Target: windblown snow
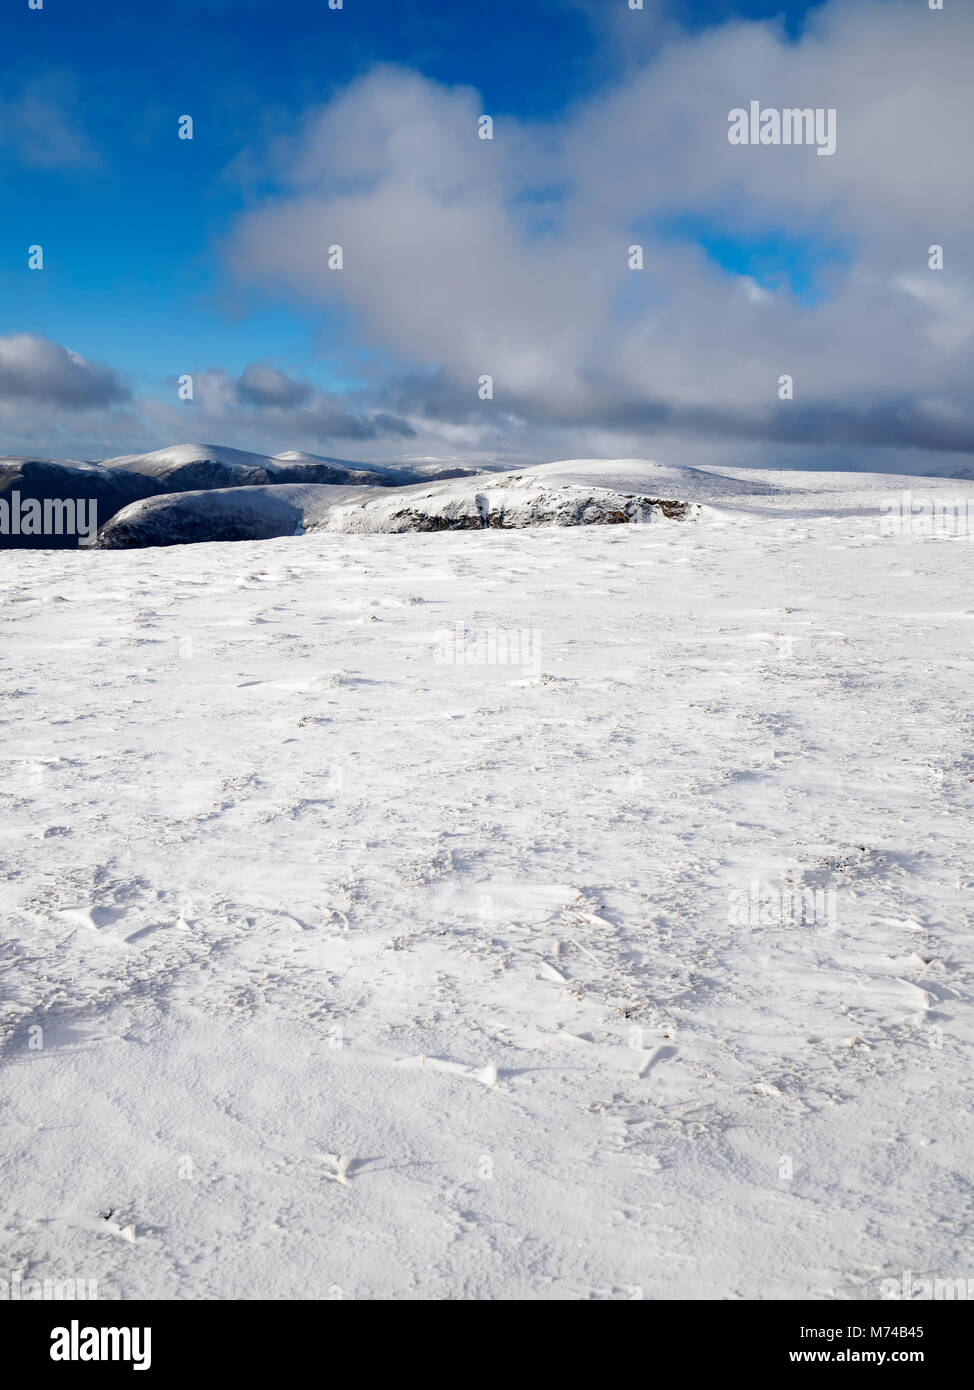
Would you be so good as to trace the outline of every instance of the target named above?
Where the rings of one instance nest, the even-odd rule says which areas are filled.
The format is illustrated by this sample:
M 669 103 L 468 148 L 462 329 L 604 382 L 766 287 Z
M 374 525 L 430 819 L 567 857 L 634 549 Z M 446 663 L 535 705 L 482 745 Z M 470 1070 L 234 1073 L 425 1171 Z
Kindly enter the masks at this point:
M 974 502 L 974 483 L 855 475 L 738 474 L 585 461 L 434 485 L 436 507 L 490 491 L 512 506 L 569 489 L 676 500 L 696 509 L 682 524 L 491 527 L 400 535 L 346 523 L 348 506 L 391 508 L 392 495 L 328 501 L 321 529 L 281 538 L 134 550 L 5 552 L 0 558 L 5 632 L 0 988 L 3 1053 L 0 1264 L 29 1278 L 96 1279 L 100 1298 L 879 1298 L 886 1280 L 970 1275 L 970 1113 L 974 777 L 969 536 L 884 531 L 881 500 L 904 486 Z

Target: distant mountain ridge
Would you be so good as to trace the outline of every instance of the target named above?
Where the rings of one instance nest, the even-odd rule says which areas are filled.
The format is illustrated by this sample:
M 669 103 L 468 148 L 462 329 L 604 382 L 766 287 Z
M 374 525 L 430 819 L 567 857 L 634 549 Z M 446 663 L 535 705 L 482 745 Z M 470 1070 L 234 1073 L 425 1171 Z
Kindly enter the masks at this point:
M 120 456 L 100 461 L 102 467 L 138 474 L 161 482 L 168 493 L 240 486 L 255 486 L 301 482 L 337 485 L 388 486 L 398 484 L 397 476 L 387 468 L 369 469 L 340 459 L 320 458 L 295 452 L 279 456 L 262 455 L 220 445 L 187 444 L 173 446 L 142 454 Z
M 470 475 L 480 470 L 471 467 L 425 463 L 416 467 L 364 466 L 351 461 L 288 450 L 276 455 L 258 454 L 226 446 L 190 443 L 171 446 L 146 453 L 125 455 L 94 461 L 0 455 L 0 517 L 16 514 L 26 502 L 40 504 L 84 500 L 95 505 L 99 527 L 131 503 L 161 495 L 295 484 L 320 485 L 343 488 L 395 488 L 421 481 Z M 72 548 L 79 543 L 74 532 L 34 534 L 9 526 L 0 529 L 0 548 Z

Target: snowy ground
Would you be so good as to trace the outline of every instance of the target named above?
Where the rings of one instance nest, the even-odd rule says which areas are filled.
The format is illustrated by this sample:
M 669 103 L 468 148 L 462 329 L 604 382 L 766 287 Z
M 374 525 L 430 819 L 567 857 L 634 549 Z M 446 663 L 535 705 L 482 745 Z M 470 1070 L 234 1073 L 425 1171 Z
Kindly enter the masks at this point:
M 878 481 L 801 476 L 802 494 L 731 499 L 690 522 L 596 528 L 303 538 L 142 551 L 0 554 L 4 662 L 0 1013 L 3 1026 L 0 1276 L 97 1279 L 100 1297 L 878 1298 L 884 1278 L 970 1277 L 970 1142 L 974 611 L 969 540 L 881 535 Z M 751 881 L 834 892 L 828 918 L 742 923 L 730 908 Z M 457 662 L 459 623 L 473 661 Z

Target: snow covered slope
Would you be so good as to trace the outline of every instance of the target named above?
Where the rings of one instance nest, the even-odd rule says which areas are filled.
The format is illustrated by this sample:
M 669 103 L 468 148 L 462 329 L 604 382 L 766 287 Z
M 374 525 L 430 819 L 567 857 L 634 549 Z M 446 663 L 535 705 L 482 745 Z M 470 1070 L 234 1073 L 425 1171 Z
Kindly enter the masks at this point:
M 968 539 L 883 533 L 880 484 L 804 492 L 793 490 L 703 508 L 694 525 L 578 527 L 399 535 L 319 534 L 244 544 L 1 556 L 3 650 L 17 657 L 4 699 L 0 1017 L 3 1029 L 0 1266 L 33 1277 L 97 1278 L 101 1298 L 877 1298 L 903 1280 L 970 1274 L 970 1105 L 974 937 L 971 547 Z M 809 918 L 794 909 L 796 893 L 822 907 Z
M 323 529 L 350 532 L 391 532 L 647 522 L 660 517 L 684 519 L 692 512 L 682 493 L 710 499 L 747 493 L 747 486 L 693 470 L 629 461 L 617 462 L 581 461 L 397 487 L 346 489 L 288 486 L 185 493 L 177 497 L 156 498 L 126 509 L 105 526 L 98 543 L 106 548 L 175 544 L 189 541 L 254 539 Z M 757 484 L 751 491 L 767 491 Z
M 469 477 L 483 473 L 487 470 L 477 466 L 440 460 L 424 460 L 407 462 L 397 466 L 397 471 L 409 474 L 414 481 L 432 481 L 443 479 Z M 407 481 L 403 476 L 403 482 Z
M 362 495 L 361 488 L 308 484 L 291 484 L 262 487 L 239 487 L 154 496 L 121 510 L 100 531 L 97 544 L 101 549 L 123 549 L 215 541 L 241 541 L 302 534 L 305 528 L 325 520 L 332 504 Z
M 550 486 L 569 485 L 590 487 L 598 486 L 624 493 L 649 492 L 661 497 L 678 497 L 688 502 L 711 502 L 725 496 L 760 495 L 774 490 L 774 486 L 763 480 L 748 481 L 742 469 L 732 478 L 720 472 L 639 459 L 575 459 L 551 462 L 505 473 L 491 475 L 491 481 L 502 478 L 516 484 L 540 482 Z
M 726 478 L 717 473 L 641 460 L 604 460 L 580 459 L 485 474 L 470 479 L 419 485 L 381 494 L 368 493 L 331 509 L 324 520 L 307 527 L 354 532 L 397 532 L 413 530 L 476 529 L 485 526 L 508 529 L 536 525 L 569 525 L 648 521 L 659 516 L 686 520 L 694 505 L 764 495 L 774 490 L 770 484 Z

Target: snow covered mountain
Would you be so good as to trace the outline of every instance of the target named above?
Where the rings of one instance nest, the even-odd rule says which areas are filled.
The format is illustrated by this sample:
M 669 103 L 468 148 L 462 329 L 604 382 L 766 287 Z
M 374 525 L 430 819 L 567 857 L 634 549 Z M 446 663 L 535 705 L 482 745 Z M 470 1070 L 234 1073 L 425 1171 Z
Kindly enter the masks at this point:
M 273 457 L 251 453 L 223 446 L 184 444 L 138 455 L 127 455 L 101 461 L 104 467 L 136 473 L 155 480 L 168 492 L 194 491 L 204 489 L 300 482 L 340 485 L 385 486 L 397 480 L 386 469 L 364 469 L 347 461 L 321 458 L 296 452 Z
M 68 459 L 33 459 L 0 455 L 0 548 L 74 548 L 80 539 L 74 531 L 15 521 L 14 527 L 2 526 L 4 507 L 19 519 L 21 507 L 39 512 L 58 510 L 67 499 L 82 501 L 101 527 L 130 502 L 153 496 L 233 488 L 315 484 L 330 487 L 397 488 L 425 479 L 464 477 L 481 472 L 478 468 L 424 461 L 416 465 L 365 467 L 347 460 L 317 456 L 299 451 L 286 451 L 270 456 L 217 445 L 181 444 L 146 453 L 117 456 L 94 463 Z M 256 528 L 246 532 L 251 538 L 288 533 L 256 522 L 258 506 L 253 502 L 229 509 L 238 518 L 245 513 L 255 520 Z M 227 538 L 243 538 L 235 521 Z M 179 526 L 183 526 L 187 513 L 179 509 Z M 205 515 L 215 517 L 218 507 L 208 507 Z

